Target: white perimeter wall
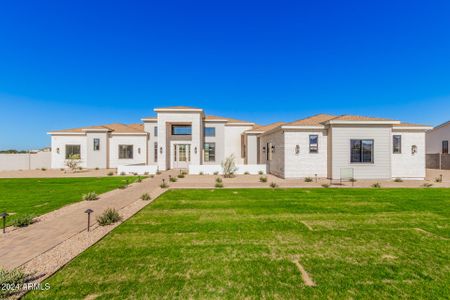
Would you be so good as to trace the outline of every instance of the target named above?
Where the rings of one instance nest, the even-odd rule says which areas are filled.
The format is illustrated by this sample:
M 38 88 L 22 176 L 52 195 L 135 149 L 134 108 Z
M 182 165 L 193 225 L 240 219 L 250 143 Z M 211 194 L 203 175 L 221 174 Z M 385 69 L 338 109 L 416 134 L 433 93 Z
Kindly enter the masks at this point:
M 120 165 L 141 164 L 145 164 L 147 156 L 147 137 L 140 135 L 133 136 L 129 135 L 125 136 L 117 135 L 112 135 L 110 139 L 110 168 L 116 168 Z M 133 159 L 119 159 L 119 154 L 118 149 L 119 145 L 133 145 Z M 139 151 L 139 147 L 140 149 L 140 154 Z
M 450 124 L 447 125 L 436 129 L 431 130 L 426 133 L 426 153 L 429 154 L 442 153 L 442 140 L 446 140 L 450 141 Z
M 398 131 L 394 130 L 391 135 L 401 135 L 401 153 L 397 154 L 392 154 L 392 177 L 397 179 L 397 177 L 406 179 L 410 178 L 421 179 L 426 176 L 425 155 L 425 132 L 412 132 Z M 411 149 L 413 145 L 417 145 L 417 153 L 413 155 Z
M 305 131 L 299 132 L 289 131 L 285 131 L 285 178 L 293 178 L 314 177 L 316 173 L 320 177 L 327 177 L 327 133 L 326 129 L 321 131 Z M 318 135 L 318 153 L 309 153 L 309 135 Z M 295 150 L 297 144 L 300 148 L 300 153 L 296 155 Z
M 31 169 L 44 168 L 48 169 L 51 168 L 51 152 L 37 152 L 39 153 L 23 154 L 0 154 L 0 171 L 17 170 L 27 170 Z
M 224 158 L 228 157 L 232 154 L 234 154 L 236 164 L 244 164 L 244 160 L 246 160 L 242 157 L 241 146 L 241 136 L 243 132 L 252 128 L 252 126 L 225 126 L 225 131 Z
M 341 168 L 353 168 L 355 179 L 392 179 L 391 173 L 392 133 L 391 135 L 392 128 L 388 126 L 334 126 L 331 127 L 332 133 L 332 175 L 333 179 L 339 179 Z M 350 139 L 374 139 L 374 163 L 350 163 Z

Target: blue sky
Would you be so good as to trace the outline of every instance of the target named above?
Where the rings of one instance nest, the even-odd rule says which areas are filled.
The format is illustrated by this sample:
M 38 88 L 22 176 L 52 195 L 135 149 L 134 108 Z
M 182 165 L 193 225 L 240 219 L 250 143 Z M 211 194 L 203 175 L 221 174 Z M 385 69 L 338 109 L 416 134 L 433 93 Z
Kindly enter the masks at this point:
M 159 106 L 182 105 L 202 107 L 209 113 L 250 120 L 264 124 L 279 120 L 290 121 L 321 112 L 335 114 L 355 114 L 393 118 L 405 121 L 435 125 L 450 120 L 450 1 L 159 1 L 18 1 L 2 1 L 0 8 L 0 149 L 11 148 L 26 149 L 47 146 L 51 141 L 45 133 L 49 130 L 117 122 L 128 123 L 139 122 L 141 117 L 152 115 L 152 109 Z

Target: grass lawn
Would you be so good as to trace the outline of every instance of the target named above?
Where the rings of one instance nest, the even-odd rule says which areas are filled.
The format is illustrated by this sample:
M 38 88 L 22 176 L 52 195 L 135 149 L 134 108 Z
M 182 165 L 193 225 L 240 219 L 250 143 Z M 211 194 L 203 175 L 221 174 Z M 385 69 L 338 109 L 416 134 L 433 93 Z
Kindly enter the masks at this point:
M 5 211 L 12 215 L 8 217 L 8 225 L 17 217 L 27 214 L 41 215 L 71 203 L 76 202 L 81 200 L 83 194 L 94 191 L 98 194 L 112 190 L 124 184 L 127 178 L 131 184 L 138 177 L 97 177 L 95 178 L 30 178 L 0 179 L 0 212 Z
M 224 189 L 220 190 L 170 190 L 70 263 L 48 280 L 51 285 L 50 291 L 34 291 L 25 298 L 67 299 L 80 299 L 88 296 L 93 299 L 192 298 L 258 298 L 321 299 L 440 298 L 450 298 L 450 189 Z M 301 275 L 302 267 L 316 286 L 306 286 Z

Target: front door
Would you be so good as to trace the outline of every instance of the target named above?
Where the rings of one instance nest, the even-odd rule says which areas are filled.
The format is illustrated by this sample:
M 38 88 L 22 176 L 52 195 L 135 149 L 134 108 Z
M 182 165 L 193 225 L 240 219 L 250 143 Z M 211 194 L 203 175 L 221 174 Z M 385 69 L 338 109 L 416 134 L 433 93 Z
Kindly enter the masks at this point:
M 188 168 L 188 165 L 190 161 L 190 145 L 188 144 L 174 144 L 174 168 L 180 168 L 184 169 Z

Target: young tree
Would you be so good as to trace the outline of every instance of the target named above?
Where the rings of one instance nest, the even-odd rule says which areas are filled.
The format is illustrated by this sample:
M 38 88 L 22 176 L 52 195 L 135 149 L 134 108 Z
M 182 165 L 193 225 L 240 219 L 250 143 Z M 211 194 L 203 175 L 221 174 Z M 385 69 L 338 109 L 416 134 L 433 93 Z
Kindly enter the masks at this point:
M 68 159 L 66 159 L 65 164 L 71 171 L 75 172 L 78 168 L 80 161 L 80 155 L 78 154 L 71 154 L 73 155 L 69 155 Z
M 223 173 L 224 177 L 227 178 L 233 177 L 234 174 L 237 169 L 237 168 L 235 164 L 235 158 L 233 154 L 232 154 L 223 161 L 222 162 L 221 167 L 222 165 Z

